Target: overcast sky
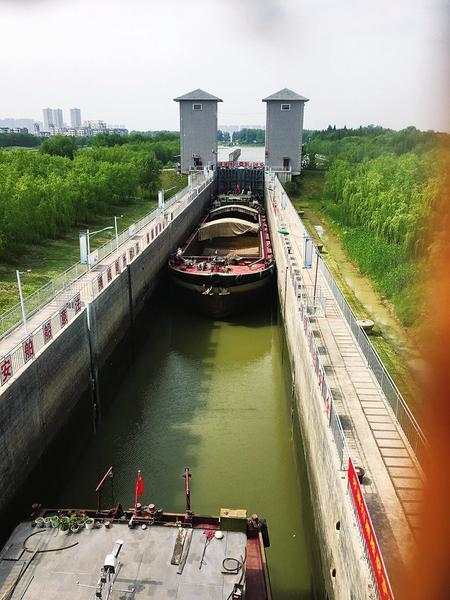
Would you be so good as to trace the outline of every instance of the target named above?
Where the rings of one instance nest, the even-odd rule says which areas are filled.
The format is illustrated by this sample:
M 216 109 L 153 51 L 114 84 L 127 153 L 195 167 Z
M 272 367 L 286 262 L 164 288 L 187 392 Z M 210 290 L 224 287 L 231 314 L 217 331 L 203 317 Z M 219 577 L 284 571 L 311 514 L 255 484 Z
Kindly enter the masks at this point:
M 0 0 L 0 117 L 42 118 L 42 107 L 63 107 L 66 120 L 69 107 L 81 107 L 83 119 L 103 119 L 111 123 L 124 123 L 129 129 L 178 129 L 178 108 L 172 98 L 199 87 L 224 99 L 219 106 L 219 124 L 264 124 L 264 108 L 261 98 L 287 86 L 309 98 L 305 114 L 305 128 L 321 128 L 330 124 L 353 126 L 372 123 L 397 128 L 414 125 L 422 129 L 448 130 L 448 0 Z

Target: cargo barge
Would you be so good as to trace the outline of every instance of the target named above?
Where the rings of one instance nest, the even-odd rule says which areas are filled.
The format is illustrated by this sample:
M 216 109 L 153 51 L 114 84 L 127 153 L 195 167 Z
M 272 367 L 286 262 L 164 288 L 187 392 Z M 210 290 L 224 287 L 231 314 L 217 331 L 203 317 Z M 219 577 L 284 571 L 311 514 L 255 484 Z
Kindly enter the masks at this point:
M 269 295 L 269 289 L 272 283 L 275 267 L 266 215 L 260 202 L 249 193 L 245 194 L 235 194 L 219 195 L 198 227 L 188 239 L 169 260 L 169 271 L 177 290 L 185 299 L 203 312 L 215 318 L 227 317 L 246 310 Z
M 185 513 L 165 512 L 153 504 L 141 505 L 144 488 L 142 476 L 138 473 L 134 495 L 134 506 L 125 511 L 120 504 L 108 509 L 102 509 L 100 501 L 101 489 L 112 480 L 113 471 L 111 467 L 97 486 L 98 502 L 96 510 L 76 509 L 44 509 L 35 504 L 30 519 L 17 526 L 0 554 L 0 598 L 31 600 L 55 599 L 74 600 L 144 598 L 190 600 L 272 600 L 265 552 L 269 542 L 266 523 L 255 514 L 248 518 L 245 510 L 221 509 L 218 517 L 197 515 L 191 510 L 190 473 L 187 467 L 184 472 Z

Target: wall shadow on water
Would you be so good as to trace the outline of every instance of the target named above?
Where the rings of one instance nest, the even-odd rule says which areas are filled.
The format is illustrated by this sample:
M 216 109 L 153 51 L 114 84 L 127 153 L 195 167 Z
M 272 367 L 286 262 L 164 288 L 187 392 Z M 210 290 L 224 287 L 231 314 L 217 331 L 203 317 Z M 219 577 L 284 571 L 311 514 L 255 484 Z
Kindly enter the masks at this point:
M 192 507 L 198 513 L 217 514 L 220 507 L 244 507 L 267 518 L 271 540 L 268 558 L 275 600 L 305 600 L 312 597 L 312 548 L 316 544 L 311 523 L 307 477 L 300 437 L 293 420 L 290 378 L 276 302 L 247 314 L 225 321 L 215 321 L 183 309 L 164 282 L 136 322 L 131 333 L 103 368 L 100 378 L 102 417 L 96 436 L 92 436 L 92 412 L 89 400 L 81 404 L 68 429 L 40 472 L 43 483 L 53 482 L 38 500 L 55 505 L 76 506 L 95 506 L 95 485 L 110 464 L 114 466 L 114 500 L 132 505 L 136 469 L 141 468 L 145 479 L 144 503 L 153 502 L 167 510 L 182 511 L 184 507 L 182 470 L 188 464 L 192 471 Z M 111 504 L 110 490 L 105 490 L 105 504 Z
M 168 307 L 172 300 L 162 285 L 134 324 L 133 333 L 112 356 L 101 375 L 102 421 L 99 425 L 97 434 L 84 449 L 78 459 L 78 465 L 68 477 L 68 482 L 58 500 L 63 505 L 93 505 L 95 501 L 94 490 L 98 480 L 110 465 L 114 466 L 114 498 L 127 506 L 132 504 L 136 468 L 141 468 L 145 476 L 147 499 L 169 510 L 184 510 L 182 470 L 188 464 L 195 474 L 197 463 L 197 449 L 201 436 L 188 426 L 198 412 L 208 410 L 205 399 L 208 395 L 210 374 L 215 360 L 215 343 L 210 339 L 215 327 L 214 322 L 195 315 L 190 316 L 175 306 Z M 111 497 L 108 490 L 104 496 L 110 503 Z M 189 334 L 193 328 L 196 333 L 195 339 Z M 119 368 L 121 376 L 116 376 Z

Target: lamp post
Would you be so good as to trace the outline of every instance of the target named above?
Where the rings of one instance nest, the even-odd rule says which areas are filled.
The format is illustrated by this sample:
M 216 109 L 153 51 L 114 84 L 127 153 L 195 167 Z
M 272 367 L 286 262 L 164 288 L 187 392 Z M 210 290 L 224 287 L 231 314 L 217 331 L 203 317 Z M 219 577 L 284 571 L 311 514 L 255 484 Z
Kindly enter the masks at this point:
M 119 216 L 114 216 L 114 223 L 116 242 L 116 250 L 118 250 L 119 246 L 118 232 L 118 228 L 117 223 L 118 219 L 123 218 L 124 215 L 123 214 Z
M 317 290 L 318 270 L 319 258 L 319 251 L 316 245 L 313 242 L 313 248 L 316 255 L 316 260 L 314 277 L 313 296 L 313 304 L 315 305 L 316 296 Z M 291 233 L 287 230 L 285 226 L 281 226 L 278 230 L 278 234 L 279 233 L 286 236 L 290 235 L 291 237 L 300 238 L 300 236 Z M 312 238 L 308 238 L 312 242 Z
M 25 333 L 28 334 L 28 331 L 26 317 L 26 313 L 24 300 L 23 293 L 20 276 L 30 272 L 32 270 L 28 269 L 26 272 L 22 272 L 18 270 L 16 270 L 17 283 L 18 287 L 20 301 L 22 317 L 23 324 Z
M 113 226 L 107 226 L 109 227 L 102 228 L 102 229 L 91 232 L 87 228 L 86 232 L 86 236 L 87 256 L 87 262 L 88 270 L 89 272 L 91 268 L 90 259 L 90 237 L 104 231 L 113 229 Z

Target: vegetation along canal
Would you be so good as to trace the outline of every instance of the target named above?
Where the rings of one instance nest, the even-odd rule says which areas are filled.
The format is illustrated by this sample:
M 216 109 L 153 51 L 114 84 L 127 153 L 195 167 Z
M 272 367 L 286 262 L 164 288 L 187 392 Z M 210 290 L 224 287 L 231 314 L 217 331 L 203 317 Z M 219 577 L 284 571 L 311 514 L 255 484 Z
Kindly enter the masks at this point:
M 311 532 L 308 486 L 302 452 L 291 416 L 291 397 L 281 328 L 276 307 L 267 307 L 230 321 L 215 321 L 177 307 L 175 299 L 159 294 L 135 327 L 134 356 L 126 375 L 115 392 L 97 434 L 84 449 L 62 492 L 61 504 L 91 506 L 95 501 L 94 489 L 99 476 L 111 463 L 115 468 L 114 487 L 115 500 L 131 506 L 136 469 L 141 468 L 145 479 L 144 502 L 153 502 L 167 510 L 184 511 L 182 471 L 186 464 L 192 469 L 192 509 L 197 512 L 216 515 L 220 507 L 246 508 L 250 514 L 256 512 L 267 519 L 271 541 L 268 557 L 275 600 L 305 599 L 312 597 L 311 554 L 313 536 Z M 109 490 L 105 495 L 105 504 L 109 499 Z

